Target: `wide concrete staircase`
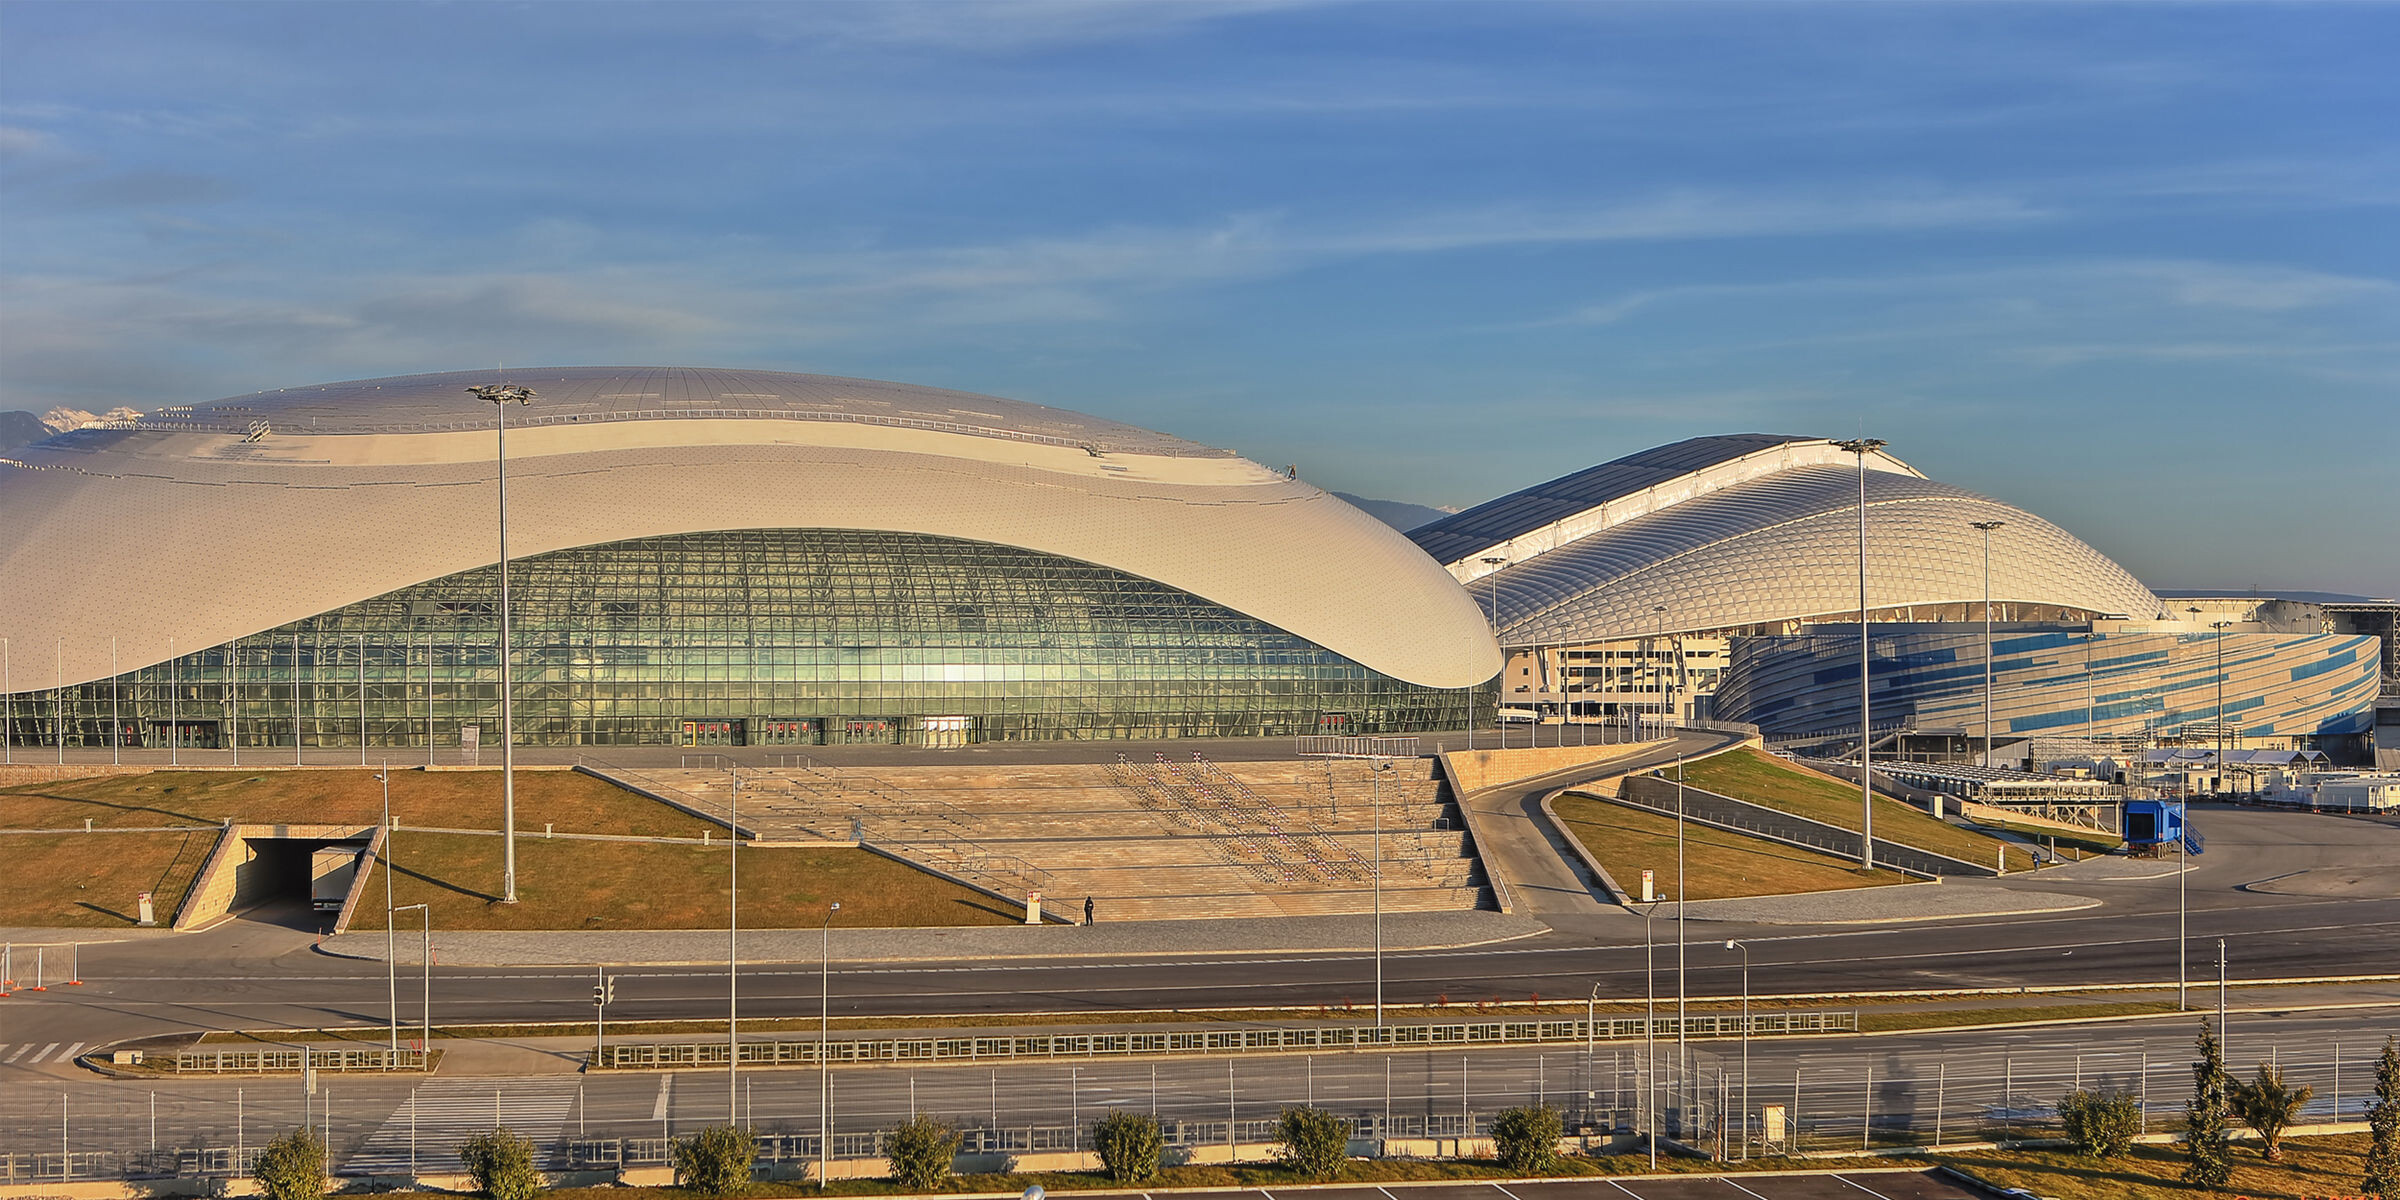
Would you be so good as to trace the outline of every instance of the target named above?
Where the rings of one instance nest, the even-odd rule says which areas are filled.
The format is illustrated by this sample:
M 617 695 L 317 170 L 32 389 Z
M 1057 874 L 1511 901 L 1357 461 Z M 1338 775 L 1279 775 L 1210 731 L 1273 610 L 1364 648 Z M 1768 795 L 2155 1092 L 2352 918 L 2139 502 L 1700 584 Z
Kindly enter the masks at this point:
M 863 842 L 1015 898 L 1038 889 L 1051 909 L 1078 918 L 1084 897 L 1093 897 L 1100 920 L 1365 913 L 1376 906 L 1377 827 L 1381 827 L 1382 908 L 1389 912 L 1472 909 L 1489 903 L 1480 868 L 1430 759 L 1398 760 L 1379 775 L 1364 761 L 1217 762 L 1191 758 L 1009 767 L 837 767 L 796 759 L 796 766 L 739 769 L 741 826 L 762 842 Z M 723 822 L 736 773 L 729 769 L 624 769 L 586 765 L 590 770 Z

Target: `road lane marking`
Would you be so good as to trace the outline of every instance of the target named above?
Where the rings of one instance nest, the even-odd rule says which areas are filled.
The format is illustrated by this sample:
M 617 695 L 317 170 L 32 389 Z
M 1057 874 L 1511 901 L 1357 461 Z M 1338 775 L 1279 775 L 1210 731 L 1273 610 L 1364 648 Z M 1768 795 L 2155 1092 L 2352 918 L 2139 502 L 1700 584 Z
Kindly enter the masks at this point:
M 1491 1183 L 1489 1186 L 1505 1195 L 1511 1200 L 1523 1200 L 1504 1186 L 1498 1183 Z
M 662 1121 L 666 1119 L 669 1103 L 671 1083 L 674 1077 L 672 1072 L 660 1074 L 659 1088 L 650 1119 L 654 1121 Z
M 1732 1186 L 1757 1200 L 1767 1200 L 1766 1197 L 1725 1176 L 1719 1176 L 1722 1181 Z
M 1613 1179 L 1607 1179 L 1606 1182 L 1615 1187 L 1633 1200 L 1643 1200 L 1638 1194 L 1633 1192 L 1623 1184 Z
M 1864 1186 L 1840 1174 L 1834 1174 L 1834 1178 L 1874 1197 L 1878 1200 L 1891 1200 L 1882 1194 Z

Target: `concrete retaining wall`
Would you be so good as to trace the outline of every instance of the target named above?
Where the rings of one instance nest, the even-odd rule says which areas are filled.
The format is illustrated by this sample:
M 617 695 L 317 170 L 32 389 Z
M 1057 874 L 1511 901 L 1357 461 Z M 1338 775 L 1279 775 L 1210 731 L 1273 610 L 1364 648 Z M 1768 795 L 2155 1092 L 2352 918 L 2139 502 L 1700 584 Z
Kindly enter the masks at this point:
M 202 926 L 262 900 L 272 885 L 259 864 L 261 856 L 251 844 L 252 839 L 339 841 L 370 838 L 375 828 L 350 825 L 228 825 L 174 918 L 173 927 L 180 932 Z M 362 871 L 354 878 L 350 901 L 353 905 L 366 873 Z

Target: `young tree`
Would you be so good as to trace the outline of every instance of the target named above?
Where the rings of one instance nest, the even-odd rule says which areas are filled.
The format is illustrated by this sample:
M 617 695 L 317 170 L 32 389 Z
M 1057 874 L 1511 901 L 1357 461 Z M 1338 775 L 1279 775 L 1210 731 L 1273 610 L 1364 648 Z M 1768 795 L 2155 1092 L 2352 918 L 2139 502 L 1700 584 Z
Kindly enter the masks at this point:
M 458 1148 L 458 1156 L 474 1181 L 479 1192 L 490 1200 L 529 1200 L 541 1191 L 543 1182 L 534 1160 L 535 1147 L 531 1139 L 513 1132 L 503 1126 L 471 1138 Z
M 2142 1114 L 2139 1098 L 2129 1094 L 2077 1090 L 2062 1097 L 2057 1106 L 2067 1137 L 2081 1153 L 2104 1159 L 2120 1157 L 2130 1149 L 2141 1130 Z
M 892 1177 L 904 1186 L 917 1191 L 929 1190 L 951 1174 L 963 1136 L 949 1125 L 919 1113 L 884 1135 L 881 1148 L 890 1165 Z
M 1277 1126 L 1276 1139 L 1280 1146 L 1279 1159 L 1288 1167 L 1307 1178 L 1330 1179 L 1347 1163 L 1351 1123 L 1323 1109 L 1312 1107 L 1295 1107 L 1282 1110 Z
M 2302 1109 L 2313 1094 L 2313 1087 L 2303 1086 L 2295 1089 L 2287 1085 L 2278 1066 L 2260 1063 L 2255 1079 L 2246 1083 L 2236 1080 L 2230 1083 L 2230 1100 L 2233 1111 L 2261 1137 L 2263 1157 L 2270 1161 L 2281 1161 L 2280 1141 L 2285 1130 L 2296 1121 Z
M 1523 1174 L 1545 1173 L 1559 1162 L 1557 1144 L 1564 1132 L 1563 1119 L 1559 1109 L 1544 1104 L 1506 1109 L 1494 1121 L 1492 1131 L 1497 1159 L 1506 1169 Z
M 2400 1046 L 2388 1035 L 2377 1067 L 2374 1091 L 2376 1101 L 2369 1111 L 2370 1140 L 2362 1191 L 2383 1200 L 2400 1200 Z
M 311 1130 L 299 1129 L 275 1139 L 266 1146 L 257 1158 L 253 1173 L 262 1191 L 272 1200 L 322 1200 L 328 1187 L 326 1144 Z
M 671 1149 L 677 1185 L 705 1194 L 725 1195 L 750 1183 L 756 1152 L 756 1139 L 745 1129 L 729 1125 L 705 1128 L 692 1136 L 675 1140 Z
M 1114 1183 L 1135 1184 L 1146 1182 L 1157 1174 L 1162 1164 L 1164 1147 L 1162 1130 L 1155 1118 L 1145 1114 L 1112 1111 L 1092 1126 L 1092 1138 L 1105 1170 Z
M 2193 1064 L 2195 1093 L 2187 1105 L 2186 1148 L 2187 1161 L 2182 1176 L 2184 1182 L 2195 1187 L 2222 1188 L 2231 1178 L 2231 1164 L 2226 1140 L 2230 1118 L 2227 1079 L 2220 1046 L 2212 1024 L 2204 1017 L 2198 1039 L 2199 1060 Z

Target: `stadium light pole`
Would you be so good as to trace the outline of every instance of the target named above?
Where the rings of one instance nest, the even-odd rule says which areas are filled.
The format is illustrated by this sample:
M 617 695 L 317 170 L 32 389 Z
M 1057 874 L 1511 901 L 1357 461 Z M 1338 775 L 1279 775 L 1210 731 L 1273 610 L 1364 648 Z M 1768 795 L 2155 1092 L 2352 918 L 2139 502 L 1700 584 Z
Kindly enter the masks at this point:
M 5 714 L 0 716 L 0 762 L 13 764 L 13 684 L 10 678 L 9 649 L 9 638 L 0 637 L 0 698 L 4 698 L 6 706 Z
M 2003 521 L 1974 521 L 1971 526 L 1983 533 L 1984 614 L 1986 691 L 1984 708 L 1985 758 L 1983 765 L 1988 769 L 1992 766 L 1994 715 L 1993 607 L 1991 581 L 1991 534 L 2005 525 Z
M 1662 663 L 1659 667 L 1662 696 L 1662 717 L 1671 722 L 1673 703 L 1673 677 Z M 1653 606 L 1655 629 L 1658 643 L 1665 642 L 1664 627 L 1668 606 L 1660 604 Z
M 513 796 L 513 706 L 511 664 L 512 652 L 507 515 L 505 439 L 505 415 L 508 403 L 529 404 L 537 395 L 529 388 L 507 383 L 471 386 L 466 390 L 495 406 L 498 485 L 500 644 L 499 678 L 502 726 L 504 849 L 503 904 L 518 902 L 514 840 L 515 830 Z
M 1382 841 L 1382 828 L 1380 816 L 1380 783 L 1383 773 L 1393 769 L 1393 763 L 1378 758 L 1372 762 L 1373 799 L 1372 804 L 1374 825 L 1373 840 L 1374 920 L 1376 956 L 1376 1023 L 1379 1045 L 1385 1021 L 1384 998 L 1384 966 L 1383 909 L 1381 901 Z
M 2216 656 L 2216 714 L 2218 737 L 2218 791 L 2221 796 L 2227 789 L 2230 777 L 2230 771 L 2227 755 L 2227 722 L 2224 697 L 2224 660 L 2223 639 L 2225 632 L 2234 622 L 2226 619 L 2210 623 L 2215 632 Z
M 111 661 L 111 716 L 112 728 L 110 742 L 112 753 L 112 766 L 120 764 L 123 727 L 120 708 L 121 677 L 119 671 L 116 636 L 110 637 Z
M 1861 738 L 1860 753 L 1862 812 L 1862 833 L 1861 856 L 1862 869 L 1873 870 L 1871 755 L 1870 639 L 1866 579 L 1867 494 L 1865 455 L 1886 445 L 1883 439 L 1859 438 L 1834 442 L 1836 446 L 1854 454 L 1857 464 L 1859 530 L 1858 543 L 1858 583 L 1860 630 L 1860 666 Z
M 1485 555 L 1478 560 L 1487 567 L 1488 616 L 1494 630 L 1496 642 L 1500 627 L 1497 609 L 1497 572 L 1507 561 L 1503 555 Z M 1504 701 L 1503 694 L 1506 684 L 1505 669 L 1507 661 L 1506 650 L 1503 646 L 1503 667 L 1499 688 L 1495 692 L 1495 726 L 1502 748 L 1506 748 L 1504 724 L 1500 720 L 1499 707 Z M 1469 749 L 1472 749 L 1472 718 L 1470 710 L 1469 733 Z

